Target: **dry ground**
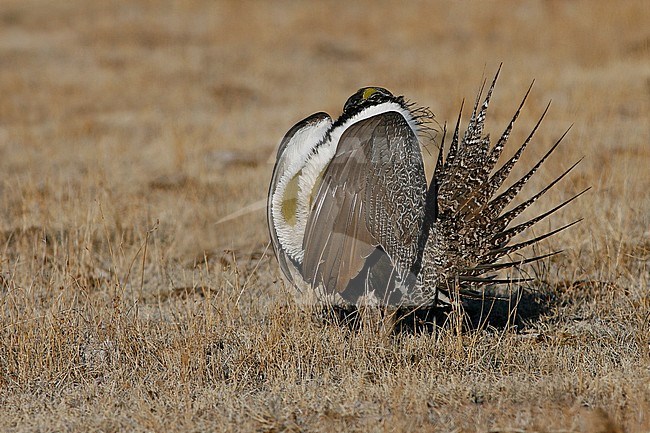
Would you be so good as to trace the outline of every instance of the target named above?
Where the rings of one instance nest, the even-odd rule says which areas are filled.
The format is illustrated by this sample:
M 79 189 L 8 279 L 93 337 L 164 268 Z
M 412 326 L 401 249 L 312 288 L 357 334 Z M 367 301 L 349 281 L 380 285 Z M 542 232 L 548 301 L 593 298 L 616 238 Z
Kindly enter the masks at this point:
M 432 2 L 369 2 L 341 3 L 181 1 L 177 2 L 3 1 L 0 15 L 0 431 L 422 431 L 469 432 L 650 431 L 650 197 L 650 9 L 646 1 Z M 544 294 L 540 316 L 522 317 L 515 326 L 463 331 L 451 325 L 437 333 L 385 335 L 369 325 L 357 331 L 325 322 L 293 305 L 283 286 L 276 262 L 269 255 L 264 211 L 254 211 L 222 224 L 215 223 L 233 212 L 265 198 L 275 144 L 294 122 L 320 109 L 336 115 L 346 98 L 362 85 L 380 84 L 432 108 L 440 123 L 454 119 L 464 97 L 472 100 L 484 76 L 491 76 L 501 62 L 505 63 L 488 122 L 495 133 L 504 127 L 533 77 L 537 82 L 512 143 L 521 141 L 549 99 L 552 109 L 524 163 L 531 163 L 573 122 L 567 141 L 534 182 L 536 189 L 581 156 L 586 156 L 572 177 L 539 204 L 538 211 L 590 184 L 594 189 L 540 231 L 583 216 L 583 223 L 547 242 L 541 249 L 566 248 L 563 257 L 544 262 L 532 287 Z

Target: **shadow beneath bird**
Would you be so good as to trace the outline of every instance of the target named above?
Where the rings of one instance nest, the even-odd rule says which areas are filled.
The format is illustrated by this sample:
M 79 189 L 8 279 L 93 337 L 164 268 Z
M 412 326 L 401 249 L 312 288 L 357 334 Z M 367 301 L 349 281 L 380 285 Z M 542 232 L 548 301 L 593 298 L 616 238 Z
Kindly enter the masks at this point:
M 447 328 L 459 322 L 454 319 L 462 315 L 462 331 L 468 331 L 487 328 L 500 329 L 512 328 L 519 331 L 537 321 L 551 310 L 557 303 L 556 296 L 549 292 L 521 288 L 507 296 L 494 290 L 486 289 L 483 297 L 461 295 L 462 308 L 442 307 L 383 309 L 374 309 L 373 317 L 378 318 L 384 322 L 385 326 L 391 328 L 394 334 L 430 334 L 441 328 Z M 368 310 L 355 307 L 331 306 L 320 311 L 324 321 L 347 327 L 353 330 L 360 330 L 367 324 Z
M 532 323 L 538 321 L 540 317 L 548 313 L 556 303 L 556 298 L 552 293 L 522 288 L 513 293 L 506 295 L 495 293 L 486 290 L 485 296 L 481 299 L 475 297 L 463 299 L 463 309 L 468 329 L 478 329 L 484 327 L 490 327 L 498 329 L 513 327 L 521 329 Z

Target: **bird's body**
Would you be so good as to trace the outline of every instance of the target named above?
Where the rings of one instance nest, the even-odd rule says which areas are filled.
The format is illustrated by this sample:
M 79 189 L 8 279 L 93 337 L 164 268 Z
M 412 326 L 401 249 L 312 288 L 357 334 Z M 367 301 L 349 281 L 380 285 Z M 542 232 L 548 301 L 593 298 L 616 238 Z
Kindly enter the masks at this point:
M 286 134 L 280 146 L 269 192 L 268 217 L 272 243 L 284 275 L 294 287 L 317 294 L 321 299 L 337 303 L 403 306 L 434 306 L 450 302 L 454 288 L 468 289 L 482 284 L 500 282 L 493 277 L 484 277 L 487 272 L 515 266 L 523 261 L 501 263 L 498 259 L 541 239 L 510 245 L 511 238 L 575 198 L 528 222 L 508 228 L 511 221 L 569 171 L 535 196 L 508 212 L 503 211 L 539 166 L 556 147 L 559 141 L 527 175 L 501 194 L 496 194 L 531 138 L 532 133 L 516 154 L 499 169 L 494 169 L 521 107 L 494 147 L 482 133 L 487 107 L 494 86 L 493 82 L 481 107 L 478 98 L 467 131 L 460 138 L 458 123 L 445 159 L 442 143 L 432 182 L 427 186 L 421 151 L 422 141 L 428 137 L 426 124 L 434 117 L 427 109 L 417 108 L 380 87 L 362 88 L 346 101 L 342 115 L 335 122 L 326 113 L 317 113 L 298 123 Z

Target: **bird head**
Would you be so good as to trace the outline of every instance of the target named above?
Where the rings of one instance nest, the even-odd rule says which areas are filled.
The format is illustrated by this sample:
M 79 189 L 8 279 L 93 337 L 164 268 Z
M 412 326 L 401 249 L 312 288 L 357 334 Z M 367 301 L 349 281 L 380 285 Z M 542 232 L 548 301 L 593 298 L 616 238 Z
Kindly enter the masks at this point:
M 385 102 L 398 100 L 391 92 L 384 88 L 380 87 L 365 87 L 360 89 L 350 97 L 348 99 L 344 105 L 343 113 L 349 116 L 354 114 L 369 106 L 373 106 Z

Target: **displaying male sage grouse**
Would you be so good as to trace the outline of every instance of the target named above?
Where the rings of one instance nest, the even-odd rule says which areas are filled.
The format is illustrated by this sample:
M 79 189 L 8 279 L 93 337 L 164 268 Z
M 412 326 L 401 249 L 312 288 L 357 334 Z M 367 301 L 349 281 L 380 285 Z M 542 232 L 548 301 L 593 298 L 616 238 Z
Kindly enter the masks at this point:
M 480 286 L 518 282 L 522 279 L 499 278 L 495 272 L 539 260 L 556 253 L 513 259 L 512 254 L 573 225 L 576 221 L 523 242 L 511 243 L 512 238 L 571 202 L 586 190 L 528 221 L 512 226 L 511 222 L 574 168 L 574 164 L 539 192 L 510 210 L 505 209 L 531 177 L 558 146 L 566 132 L 526 174 L 504 190 L 499 190 L 532 138 L 548 108 L 515 154 L 499 168 L 495 168 L 530 89 L 496 144 L 483 134 L 486 113 L 497 77 L 495 77 L 482 104 L 483 87 L 478 96 L 467 129 L 461 137 L 459 132 L 460 114 L 456 124 L 449 149 L 445 156 L 443 135 L 433 177 L 428 187 L 421 153 L 422 141 L 430 137 L 426 124 L 434 118 L 431 113 L 380 87 L 363 87 L 348 99 L 339 118 L 335 121 L 326 113 L 316 113 L 294 125 L 280 143 L 268 197 L 268 219 L 272 243 L 283 274 L 298 291 L 315 293 L 319 299 L 337 304 L 403 307 L 437 307 L 454 301 L 460 293 L 476 293 Z

